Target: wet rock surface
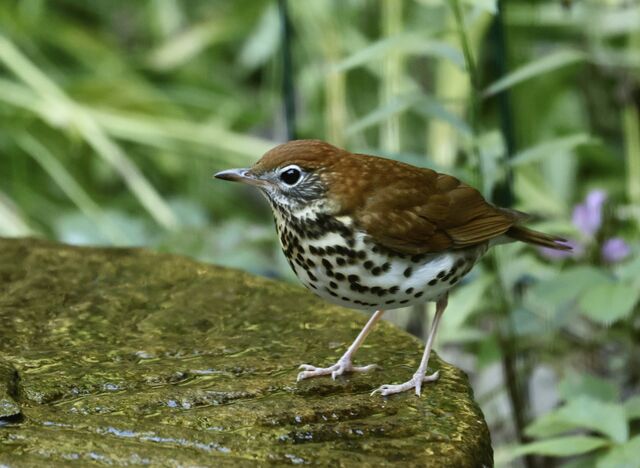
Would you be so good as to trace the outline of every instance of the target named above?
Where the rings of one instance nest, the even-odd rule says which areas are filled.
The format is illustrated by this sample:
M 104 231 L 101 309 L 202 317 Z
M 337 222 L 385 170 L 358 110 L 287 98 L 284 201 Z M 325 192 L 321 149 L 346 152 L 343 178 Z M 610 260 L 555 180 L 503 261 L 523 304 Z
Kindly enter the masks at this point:
M 77 248 L 32 239 L 0 240 L 0 462 L 13 466 L 108 465 L 210 466 L 275 464 L 374 465 L 397 462 L 409 465 L 444 466 L 477 466 L 493 464 L 488 430 L 464 373 L 433 356 L 431 370 L 442 370 L 439 382 L 425 385 L 421 399 L 409 393 L 385 398 L 368 394 L 381 384 L 403 382 L 413 374 L 422 352 L 422 343 L 386 322 L 379 325 L 356 356 L 356 364 L 380 363 L 380 370 L 336 379 L 321 378 L 295 383 L 298 364 L 330 365 L 335 362 L 367 320 L 364 314 L 330 306 L 300 288 L 201 263 L 186 258 L 136 249 Z

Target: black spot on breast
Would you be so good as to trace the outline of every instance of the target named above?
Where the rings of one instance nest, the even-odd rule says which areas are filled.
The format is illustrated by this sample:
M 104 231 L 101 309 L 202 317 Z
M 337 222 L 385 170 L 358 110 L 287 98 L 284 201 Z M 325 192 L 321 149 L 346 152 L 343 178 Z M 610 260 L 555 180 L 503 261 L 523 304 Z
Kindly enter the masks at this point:
M 346 264 L 346 260 L 342 257 L 337 257 L 336 260 L 337 265 L 342 266 L 344 266 Z
M 449 284 L 453 285 L 457 282 L 459 278 L 458 277 L 454 277 L 449 283 Z
M 315 262 L 312 259 L 308 258 L 307 261 L 306 260 L 308 266 L 312 268 L 316 266 Z
M 429 281 L 428 284 L 432 286 L 436 284 L 437 284 L 437 279 L 433 279 Z
M 366 252 L 363 250 L 361 250 L 357 252 L 357 257 L 362 260 L 366 259 Z
M 347 278 L 349 282 L 354 283 L 358 282 L 360 280 L 359 276 L 353 274 L 349 274 Z
M 394 294 L 398 292 L 399 290 L 399 286 L 394 286 L 389 289 L 389 292 L 393 294 Z
M 334 278 L 338 281 L 343 281 L 345 279 L 345 275 L 343 273 L 337 272 L 336 272 L 334 276 Z
M 407 267 L 403 273 L 404 276 L 408 278 L 412 275 L 412 267 Z
M 409 300 L 402 300 L 398 302 L 401 304 L 405 304 L 409 302 Z
M 311 283 L 310 282 L 308 286 L 314 289 L 317 289 L 317 286 L 315 284 Z
M 315 281 L 317 281 L 317 277 L 312 273 L 309 271 L 307 271 L 307 274 L 310 280 Z
M 363 267 L 366 269 L 370 269 L 372 268 L 374 264 L 371 260 L 368 260 L 363 263 Z
M 406 289 L 405 293 L 407 294 L 411 294 L 414 290 L 414 288 L 413 287 L 409 287 L 411 288 Z
M 330 261 L 325 258 L 323 258 L 322 261 L 323 266 L 327 269 L 332 269 L 333 267 L 333 266 Z
M 309 251 L 310 253 L 315 255 L 318 254 L 318 250 L 315 246 L 311 245 L 310 247 L 309 245 Z
M 329 284 L 331 289 L 337 289 L 338 287 L 338 286 L 335 282 L 331 281 Z
M 421 291 L 417 293 L 413 296 L 416 298 L 417 298 L 421 297 L 424 293 Z
M 418 254 L 420 255 L 413 255 L 410 260 L 411 260 L 412 263 L 418 263 L 422 261 L 424 257 L 425 256 Z
M 341 298 L 343 301 L 350 302 L 350 299 L 348 297 L 344 296 L 341 297 Z
M 381 267 L 377 266 L 372 269 L 371 270 L 371 275 L 372 273 L 375 277 L 376 276 L 380 275 L 382 271 Z
M 381 287 L 375 286 L 371 288 L 371 293 L 376 294 L 378 294 L 382 289 Z
M 387 272 L 389 271 L 391 267 L 391 263 L 389 262 L 385 262 L 382 266 L 382 270 L 385 272 Z
M 388 300 L 384 303 L 387 304 L 391 304 L 395 303 L 395 300 L 391 299 L 392 300 Z
M 438 273 L 437 278 L 439 278 L 439 279 L 445 276 L 445 274 L 446 274 L 444 270 L 443 270 Z

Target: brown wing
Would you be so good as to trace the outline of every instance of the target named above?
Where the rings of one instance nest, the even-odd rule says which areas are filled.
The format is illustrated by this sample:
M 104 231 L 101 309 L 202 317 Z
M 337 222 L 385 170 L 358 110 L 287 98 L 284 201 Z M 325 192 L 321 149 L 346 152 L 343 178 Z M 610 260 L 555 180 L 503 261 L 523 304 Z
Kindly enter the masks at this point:
M 332 184 L 340 195 L 342 213 L 353 216 L 357 226 L 369 233 L 376 241 L 393 250 L 413 254 L 437 252 L 447 249 L 460 249 L 480 244 L 505 233 L 519 218 L 516 214 L 496 207 L 487 202 L 477 190 L 448 175 L 387 160 L 363 155 L 355 155 L 339 162 L 341 174 L 349 173 L 349 182 L 334 180 Z

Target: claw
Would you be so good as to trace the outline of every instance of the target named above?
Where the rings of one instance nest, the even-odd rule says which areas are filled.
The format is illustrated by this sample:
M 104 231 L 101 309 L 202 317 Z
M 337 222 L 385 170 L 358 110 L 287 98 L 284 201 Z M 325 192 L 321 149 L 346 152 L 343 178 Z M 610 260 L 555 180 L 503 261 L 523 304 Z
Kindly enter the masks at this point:
M 422 383 L 436 381 L 439 377 L 439 371 L 437 371 L 430 375 L 421 375 L 417 373 L 408 381 L 404 383 L 391 385 L 391 384 L 383 385 L 371 392 L 370 397 L 378 393 L 382 396 L 386 396 L 406 391 L 411 389 L 415 389 L 415 394 L 419 397 L 421 394 Z
M 364 366 L 353 366 L 350 360 L 348 359 L 341 358 L 337 363 L 329 367 L 324 368 L 316 367 L 311 365 L 305 364 L 300 365 L 298 368 L 304 370 L 297 375 L 297 381 L 303 380 L 307 378 L 315 377 L 329 374 L 334 381 L 339 376 L 349 372 L 366 372 L 379 366 L 372 364 Z

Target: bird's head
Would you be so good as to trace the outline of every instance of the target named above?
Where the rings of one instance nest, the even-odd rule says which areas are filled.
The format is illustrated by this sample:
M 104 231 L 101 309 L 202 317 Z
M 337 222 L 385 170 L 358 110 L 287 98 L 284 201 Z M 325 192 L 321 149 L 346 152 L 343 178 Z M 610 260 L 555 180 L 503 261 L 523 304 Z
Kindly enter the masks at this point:
M 221 179 L 244 183 L 258 187 L 271 203 L 283 209 L 293 212 L 300 211 L 313 204 L 320 202 L 329 203 L 327 195 L 331 169 L 335 162 L 347 153 L 327 143 L 317 140 L 295 140 L 278 146 L 269 151 L 257 162 L 250 168 L 230 169 L 216 173 L 214 177 Z

